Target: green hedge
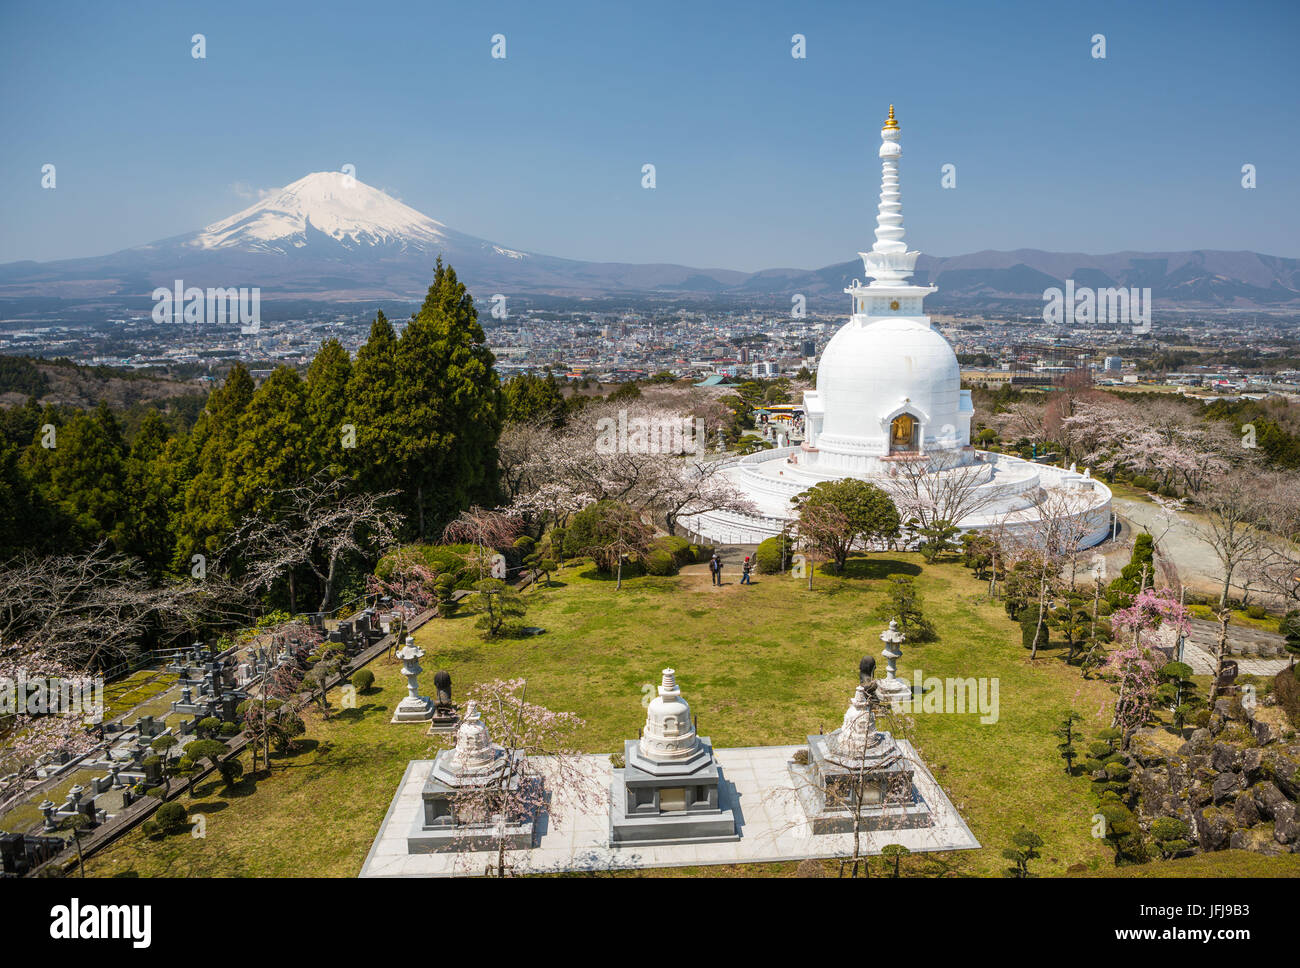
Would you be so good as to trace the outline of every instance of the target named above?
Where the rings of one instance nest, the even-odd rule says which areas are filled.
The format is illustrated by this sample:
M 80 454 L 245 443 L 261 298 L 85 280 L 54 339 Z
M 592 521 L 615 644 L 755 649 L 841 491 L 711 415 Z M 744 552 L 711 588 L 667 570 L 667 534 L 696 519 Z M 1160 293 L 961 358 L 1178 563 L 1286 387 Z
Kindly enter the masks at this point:
M 754 556 L 754 562 L 759 572 L 766 574 L 774 574 L 782 572 L 782 536 L 775 536 L 766 539 L 759 544 Z M 792 540 L 787 535 L 784 539 L 785 545 L 785 567 L 790 567 L 794 552 Z
M 477 556 L 478 550 L 474 544 L 413 544 L 404 546 L 381 558 L 375 569 L 375 573 L 381 580 L 388 580 L 394 568 L 396 552 L 413 553 L 436 574 L 453 576 L 456 588 L 470 588 L 478 578 Z

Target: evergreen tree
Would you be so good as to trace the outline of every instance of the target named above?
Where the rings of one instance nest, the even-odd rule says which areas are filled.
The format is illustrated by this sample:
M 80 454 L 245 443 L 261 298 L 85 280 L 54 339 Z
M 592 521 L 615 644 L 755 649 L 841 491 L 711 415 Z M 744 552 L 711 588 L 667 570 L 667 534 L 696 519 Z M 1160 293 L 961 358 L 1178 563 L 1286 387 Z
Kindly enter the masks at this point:
M 182 479 L 188 479 L 180 521 L 174 567 L 185 572 L 190 571 L 192 554 L 212 554 L 218 549 L 220 538 L 234 526 L 231 514 L 221 492 L 222 481 L 226 474 L 225 463 L 237 440 L 240 418 L 252 399 L 255 390 L 252 377 L 242 363 L 236 363 L 221 387 L 214 391 L 195 426 L 190 444 L 190 452 L 179 469 Z
M 1074 745 L 1080 738 L 1077 726 L 1084 722 L 1084 718 L 1072 709 L 1066 715 L 1053 732 L 1062 741 L 1056 745 L 1060 755 L 1065 761 L 1065 770 L 1067 774 L 1072 774 L 1075 760 L 1079 754 Z
M 177 488 L 172 466 L 168 459 L 168 427 L 158 411 L 151 409 L 146 415 L 131 446 L 125 470 L 127 510 L 124 532 L 124 551 L 141 559 L 151 572 L 158 575 L 169 566 L 174 547 L 173 516 Z
M 1107 601 L 1115 608 L 1125 608 L 1131 605 L 1132 598 L 1142 590 L 1143 576 L 1148 587 L 1154 585 L 1154 537 L 1148 532 L 1142 532 L 1136 536 L 1129 564 L 1122 568 L 1120 577 L 1112 582 L 1106 593 Z
M 118 421 L 106 402 L 101 401 L 94 411 L 73 417 L 59 433 L 50 468 L 50 494 L 72 521 L 76 538 L 83 547 L 107 538 L 118 551 L 124 547 L 126 522 L 125 473 L 126 447 Z
M 399 462 L 406 476 L 407 500 L 419 539 L 425 539 L 460 510 L 476 504 L 489 506 L 496 503 L 498 466 L 497 443 L 500 431 L 500 386 L 471 295 L 450 266 L 444 266 L 440 257 L 435 268 L 435 279 L 419 312 L 413 316 L 397 344 L 398 410 L 402 423 Z
M 565 401 L 553 373 L 548 370 L 544 378 L 531 374 L 521 374 L 505 382 L 502 388 L 503 418 L 508 421 L 523 421 L 546 420 L 555 428 L 562 427 L 565 422 Z
M 312 441 L 313 463 L 318 467 L 332 466 L 337 473 L 352 466 L 352 451 L 343 446 L 343 426 L 347 422 L 347 396 L 352 367 L 349 355 L 336 338 L 324 341 L 311 363 L 306 376 L 309 415 L 313 428 Z
M 1091 644 L 1093 624 L 1092 617 L 1092 596 L 1080 589 L 1062 591 L 1055 599 L 1055 606 L 1048 611 L 1046 618 L 1046 625 L 1062 633 L 1068 647 L 1067 662 L 1073 663 L 1080 653 L 1086 653 Z
M 397 335 L 383 312 L 379 310 L 371 327 L 368 338 L 360 348 L 350 370 L 347 386 L 347 422 L 355 427 L 356 443 L 350 463 L 361 486 L 370 492 L 384 492 L 401 487 L 404 477 L 403 468 L 398 464 L 402 433 L 398 410 Z
M 229 513 L 232 525 L 252 513 L 267 511 L 275 493 L 306 481 L 314 470 L 312 460 L 313 427 L 308 412 L 307 387 L 294 369 L 281 365 L 259 387 L 239 419 L 236 441 L 229 455 L 221 483 L 222 503 Z
M 57 517 L 44 498 L 31 484 L 23 469 L 20 448 L 14 444 L 0 441 L 0 561 L 28 549 L 46 549 Z
M 936 636 L 933 625 L 923 615 L 921 594 L 913 579 L 909 575 L 889 575 L 888 593 L 889 602 L 885 609 L 890 617 L 897 620 L 899 629 L 905 634 L 907 641 L 918 643 L 932 641 Z

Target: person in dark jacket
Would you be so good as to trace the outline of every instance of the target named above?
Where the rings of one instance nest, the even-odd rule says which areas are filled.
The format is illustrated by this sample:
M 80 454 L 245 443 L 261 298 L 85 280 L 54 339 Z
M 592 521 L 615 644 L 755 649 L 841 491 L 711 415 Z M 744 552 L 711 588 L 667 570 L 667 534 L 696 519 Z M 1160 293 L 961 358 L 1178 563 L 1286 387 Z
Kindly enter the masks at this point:
M 752 584 L 750 579 L 752 564 L 750 557 L 746 556 L 742 566 L 742 575 L 741 584 Z

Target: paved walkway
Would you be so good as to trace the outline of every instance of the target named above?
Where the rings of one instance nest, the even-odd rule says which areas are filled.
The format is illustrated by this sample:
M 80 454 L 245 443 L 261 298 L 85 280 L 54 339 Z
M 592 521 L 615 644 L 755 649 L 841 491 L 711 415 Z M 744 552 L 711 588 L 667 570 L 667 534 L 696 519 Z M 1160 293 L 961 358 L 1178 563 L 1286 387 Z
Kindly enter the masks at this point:
M 610 848 L 609 843 L 609 810 L 607 801 L 583 811 L 566 807 L 564 824 L 539 823 L 540 834 L 533 849 L 511 852 L 509 859 L 515 873 L 581 871 L 773 862 L 852 856 L 852 834 L 812 834 L 798 801 L 798 791 L 787 767 L 798 746 L 721 749 L 715 750 L 724 788 L 730 787 L 727 805 L 736 810 L 740 839 L 722 843 Z M 361 877 L 481 875 L 496 856 L 493 851 L 407 854 L 406 835 L 422 809 L 421 791 L 434 761 L 411 760 L 360 873 Z M 877 855 L 885 845 L 899 843 L 915 853 L 977 848 L 981 846 L 909 743 L 900 741 L 904 754 L 915 766 L 916 789 L 933 813 L 934 826 L 861 833 L 862 853 Z M 587 755 L 592 781 L 607 789 L 613 776 L 607 755 Z M 539 769 L 545 773 L 545 760 L 539 760 Z M 555 794 L 564 803 L 564 789 Z
M 746 556 L 754 557 L 757 546 L 753 544 L 735 544 L 733 545 L 719 545 L 714 548 L 724 566 L 722 577 L 723 586 L 737 585 L 741 582 L 743 561 Z M 711 576 L 707 561 L 699 563 L 682 566 L 678 574 L 687 577 L 697 579 L 706 584 L 711 584 Z M 756 584 L 762 578 L 755 569 L 750 577 Z
M 1290 656 L 1285 650 L 1285 639 L 1280 634 L 1247 626 L 1228 625 L 1228 656 L 1236 661 L 1241 673 L 1271 677 L 1291 664 Z M 1184 657 L 1196 674 L 1213 674 L 1216 664 L 1214 657 L 1217 647 L 1219 632 L 1218 623 L 1200 619 L 1192 619 L 1190 632 L 1186 639 Z

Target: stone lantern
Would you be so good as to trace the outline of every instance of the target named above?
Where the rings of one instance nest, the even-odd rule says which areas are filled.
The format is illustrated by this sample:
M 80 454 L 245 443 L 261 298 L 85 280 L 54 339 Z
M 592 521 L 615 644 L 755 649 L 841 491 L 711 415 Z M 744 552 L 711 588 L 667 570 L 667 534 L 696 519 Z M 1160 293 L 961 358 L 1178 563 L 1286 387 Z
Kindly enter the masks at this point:
M 905 639 L 905 634 L 900 631 L 896 620 L 891 620 L 888 629 L 881 633 L 880 637 L 886 646 L 881 655 L 887 660 L 887 676 L 878 686 L 878 694 L 883 702 L 892 702 L 909 701 L 912 697 L 911 685 L 897 677 L 896 663 L 902 654 L 901 646 Z
M 403 663 L 401 673 L 407 679 L 408 695 L 400 701 L 395 710 L 391 722 L 396 723 L 427 721 L 433 717 L 435 710 L 434 704 L 429 698 L 420 696 L 418 692 L 418 676 L 422 670 L 418 660 L 425 655 L 423 650 L 415 645 L 412 637 L 408 636 L 403 647 L 395 655 Z

